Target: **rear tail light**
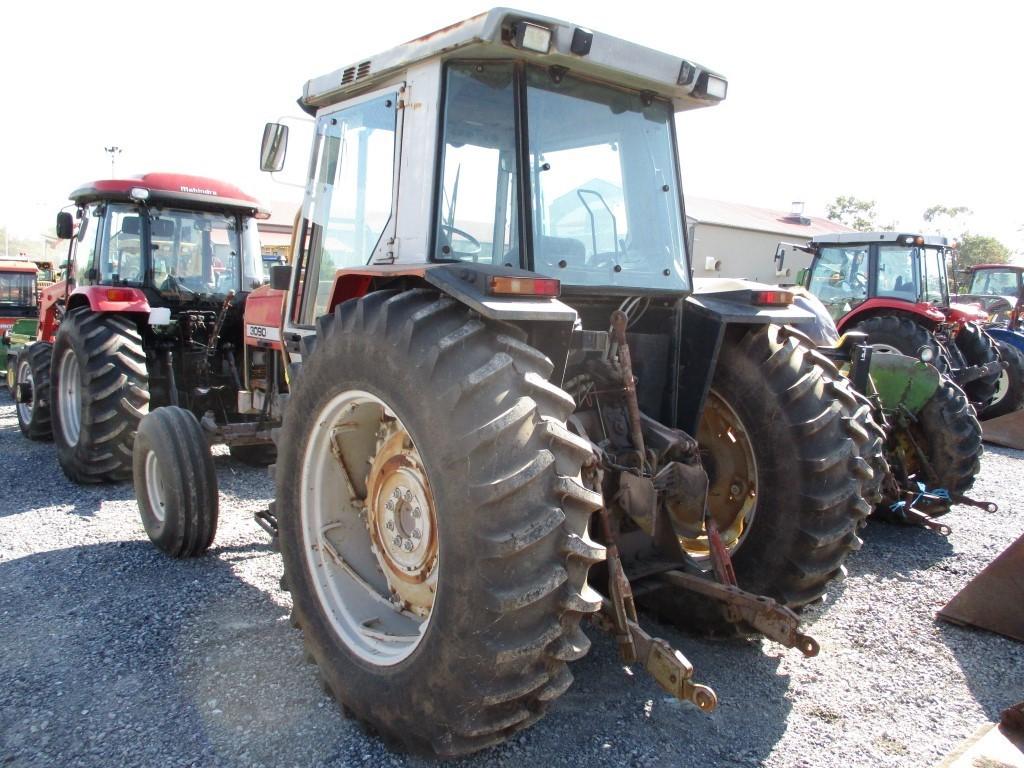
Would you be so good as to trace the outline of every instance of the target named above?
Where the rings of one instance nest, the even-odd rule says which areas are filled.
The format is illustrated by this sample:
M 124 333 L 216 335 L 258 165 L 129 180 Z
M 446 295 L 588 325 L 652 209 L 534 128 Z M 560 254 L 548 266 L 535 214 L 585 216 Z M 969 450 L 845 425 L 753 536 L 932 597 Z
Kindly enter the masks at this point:
M 488 294 L 498 296 L 529 296 L 558 297 L 560 293 L 560 281 L 552 278 L 522 278 L 502 276 L 494 276 L 490 277 Z
M 794 299 L 794 295 L 792 292 L 783 290 L 764 290 L 762 291 L 752 291 L 751 296 L 751 304 L 758 306 L 787 306 L 793 303 Z
M 106 300 L 113 302 L 127 302 L 135 299 L 135 294 L 133 290 L 129 289 L 108 289 L 106 292 Z

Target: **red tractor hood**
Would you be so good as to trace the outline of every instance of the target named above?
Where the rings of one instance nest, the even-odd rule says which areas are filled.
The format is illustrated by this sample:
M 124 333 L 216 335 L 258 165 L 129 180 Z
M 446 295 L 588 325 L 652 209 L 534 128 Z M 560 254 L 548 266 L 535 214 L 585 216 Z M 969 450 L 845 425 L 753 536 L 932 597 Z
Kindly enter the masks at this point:
M 988 313 L 978 304 L 951 303 L 945 313 L 949 320 L 957 323 L 970 322 L 984 322 L 988 320 Z

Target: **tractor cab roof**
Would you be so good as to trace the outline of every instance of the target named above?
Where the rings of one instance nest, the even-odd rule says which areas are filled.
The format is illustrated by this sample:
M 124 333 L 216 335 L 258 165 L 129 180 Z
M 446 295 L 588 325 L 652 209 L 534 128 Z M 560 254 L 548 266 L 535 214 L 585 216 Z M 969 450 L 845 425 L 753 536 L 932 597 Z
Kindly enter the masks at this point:
M 945 237 L 933 235 L 923 235 L 915 233 L 904 233 L 889 231 L 859 232 L 829 233 L 814 236 L 809 243 L 813 247 L 836 245 L 868 245 L 874 243 L 879 243 L 899 245 L 921 245 L 937 247 L 951 247 L 952 243 Z
M 546 66 L 564 67 L 576 74 L 670 99 L 678 111 L 714 105 L 726 97 L 726 79 L 689 61 L 571 23 L 507 8 L 497 8 L 420 37 L 379 54 L 308 81 L 298 103 L 311 115 L 319 108 L 340 102 L 382 83 L 402 70 L 429 59 L 518 59 Z
M 986 270 L 1004 271 L 1011 272 L 1024 273 L 1024 266 L 1001 263 L 990 263 L 988 264 L 973 265 L 966 267 L 967 271 L 972 272 Z
M 173 173 L 149 173 L 125 179 L 98 180 L 81 186 L 69 195 L 69 199 L 80 205 L 101 200 L 120 201 L 144 201 L 181 207 L 220 210 L 228 208 L 250 213 L 258 218 L 269 218 L 269 209 L 234 185 L 211 178 Z
M 0 260 L 0 272 L 29 273 L 36 274 L 38 271 L 38 267 L 34 262 L 22 260 Z

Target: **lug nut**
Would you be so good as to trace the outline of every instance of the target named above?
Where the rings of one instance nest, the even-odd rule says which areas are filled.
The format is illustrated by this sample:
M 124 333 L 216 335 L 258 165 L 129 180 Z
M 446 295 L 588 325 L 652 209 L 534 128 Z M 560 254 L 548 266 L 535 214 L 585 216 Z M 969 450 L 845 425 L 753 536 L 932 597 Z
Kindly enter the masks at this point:
M 411 539 L 406 539 L 404 545 L 405 549 L 410 552 L 414 549 L 414 545 Z
M 419 518 L 421 514 L 421 510 L 418 506 L 413 509 L 412 514 L 413 518 Z
M 418 529 L 414 529 L 411 534 L 412 538 L 416 539 L 420 539 L 421 537 L 421 531 Z
M 386 522 L 386 528 L 390 531 L 394 530 L 394 523 L 390 520 Z
M 732 496 L 737 496 L 741 493 L 742 487 L 737 483 L 733 483 L 730 487 L 730 492 Z
M 401 537 L 396 535 L 393 540 L 393 544 L 396 546 L 401 546 L 402 542 L 402 541 Z

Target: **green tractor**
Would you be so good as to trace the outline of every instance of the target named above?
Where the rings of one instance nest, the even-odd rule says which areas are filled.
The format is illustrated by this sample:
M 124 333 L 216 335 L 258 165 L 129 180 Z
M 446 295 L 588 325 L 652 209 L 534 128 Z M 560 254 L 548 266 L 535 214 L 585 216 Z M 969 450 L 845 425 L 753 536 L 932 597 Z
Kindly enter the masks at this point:
M 874 501 L 876 517 L 921 525 L 946 535 L 950 527 L 934 519 L 948 512 L 952 504 L 965 504 L 996 512 L 995 503 L 976 500 L 966 495 L 980 470 L 982 431 L 975 411 L 963 390 L 929 362 L 895 352 L 876 353 L 865 334 L 852 331 L 840 336 L 826 306 L 811 293 L 797 289 L 796 304 L 816 315 L 816 322 L 799 326 L 807 341 L 833 363 L 835 372 L 848 378 L 859 396 L 873 409 L 874 422 L 884 430 L 884 456 L 875 458 L 873 469 L 883 480 Z

